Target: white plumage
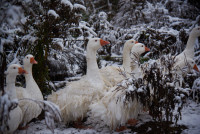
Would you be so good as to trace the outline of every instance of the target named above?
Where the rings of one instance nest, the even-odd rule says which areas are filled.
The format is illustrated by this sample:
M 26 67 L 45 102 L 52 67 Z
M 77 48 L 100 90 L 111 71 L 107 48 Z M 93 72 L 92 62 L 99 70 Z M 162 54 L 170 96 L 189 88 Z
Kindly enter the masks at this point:
M 175 61 L 178 62 L 181 60 L 185 59 L 186 57 L 192 59 L 194 58 L 194 48 L 196 39 L 200 36 L 200 26 L 193 28 L 191 32 L 190 33 L 189 38 L 187 42 L 185 50 L 183 52 L 176 56 Z
M 43 100 L 43 96 L 39 88 L 32 75 L 32 65 L 37 63 L 32 55 L 28 54 L 30 55 L 25 56 L 24 60 L 23 61 L 24 65 L 24 69 L 29 73 L 27 74 L 25 74 L 26 86 L 26 88 L 21 87 L 17 87 L 17 95 L 18 99 L 28 98 L 38 100 Z M 24 126 L 34 118 L 37 118 L 40 114 L 42 110 L 39 106 L 39 105 L 33 102 L 25 100 L 23 100 L 19 102 L 19 105 L 22 110 L 24 116 L 23 117 L 22 126 Z
M 132 39 L 125 42 L 127 43 L 124 44 L 123 55 L 123 63 L 122 67 L 118 68 L 118 67 L 111 66 L 107 66 L 101 69 L 100 68 L 100 73 L 101 73 L 103 77 L 106 82 L 110 83 L 111 87 L 116 85 L 116 84 L 124 79 L 123 75 L 120 75 L 119 73 L 119 69 L 121 69 L 122 70 L 130 73 L 131 72 L 131 68 L 130 66 L 131 62 L 131 58 L 130 55 L 132 47 L 137 43 L 138 43 L 138 42 Z
M 117 86 L 115 86 L 108 90 L 108 92 L 105 93 L 103 98 L 94 102 L 94 103 L 90 105 L 90 108 L 93 116 L 98 119 L 101 120 L 112 129 L 116 129 L 118 127 L 122 125 L 125 125 L 128 120 L 133 118 L 136 119 L 138 114 L 141 110 L 142 106 L 141 105 L 137 100 L 138 99 L 131 100 L 125 103 L 124 99 L 125 95 L 125 91 L 124 89 L 116 90 Z M 133 45 L 132 50 L 132 54 L 136 54 L 137 55 L 132 55 L 133 61 L 136 57 L 134 56 L 138 55 L 138 56 L 145 52 L 150 50 L 142 44 L 140 43 L 136 43 L 138 44 Z M 138 70 L 135 68 L 139 68 L 138 66 L 136 67 L 136 65 L 134 69 L 133 67 L 133 71 Z
M 6 85 L 6 91 L 8 94 L 11 100 L 17 100 L 16 89 L 15 85 L 16 77 L 17 75 L 25 73 L 25 69 L 24 71 L 20 66 L 16 64 L 13 64 L 9 66 L 7 70 L 6 83 L 7 87 Z M 5 132 L 7 133 L 13 133 L 18 127 L 22 120 L 23 115 L 22 112 L 22 111 L 18 105 L 17 107 L 10 111 L 9 115 L 10 117 L 8 121 L 8 124 L 9 130 Z
M 60 91 L 55 92 L 48 96 L 48 100 L 52 101 L 53 102 L 59 106 L 61 110 L 61 115 L 64 122 L 67 123 L 71 121 L 75 121 L 81 118 L 85 117 L 89 107 L 88 107 L 93 100 L 97 99 L 102 96 L 102 93 L 101 93 L 104 89 L 105 85 L 96 62 L 96 52 L 100 47 L 104 45 L 109 44 L 109 42 L 103 40 L 98 38 L 93 38 L 89 40 L 87 47 L 87 56 L 86 54 L 87 62 L 87 74 L 78 81 L 71 82 L 67 84 L 67 86 L 63 89 L 58 90 Z

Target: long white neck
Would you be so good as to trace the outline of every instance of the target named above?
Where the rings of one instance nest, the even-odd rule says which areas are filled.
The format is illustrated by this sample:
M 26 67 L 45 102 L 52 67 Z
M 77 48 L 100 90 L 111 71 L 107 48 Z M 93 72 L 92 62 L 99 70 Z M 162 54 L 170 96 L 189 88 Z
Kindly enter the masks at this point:
M 122 65 L 125 70 L 125 71 L 130 72 L 131 72 L 131 67 L 130 66 L 131 62 L 130 53 L 131 49 L 127 47 L 129 46 L 125 45 L 123 51 L 123 64 Z
M 192 33 L 191 33 L 187 42 L 187 44 L 185 50 L 186 51 L 194 53 L 194 48 L 195 42 L 197 38 L 197 36 L 196 36 Z
M 16 99 L 17 99 L 16 90 L 15 84 L 16 78 L 17 77 L 9 74 L 6 76 L 6 91 L 7 91 L 9 95 L 11 100 Z
M 193 59 L 194 55 L 194 50 L 195 42 L 197 38 L 197 37 L 194 33 L 190 33 L 189 39 L 188 39 L 185 50 L 183 51 L 187 54 L 185 55 L 190 55 Z
M 24 69 L 29 73 L 27 74 L 25 74 L 26 86 L 26 91 L 28 91 L 31 95 L 32 98 L 36 99 L 43 100 L 43 97 L 39 87 L 38 86 L 33 77 L 32 72 L 32 64 L 27 64 L 29 65 L 24 65 Z
M 131 67 L 131 71 L 134 75 L 135 78 L 142 78 L 142 71 L 140 67 L 138 61 L 139 63 L 139 59 L 140 53 L 136 52 L 132 52 L 135 53 L 131 55 L 132 61 Z
M 132 61 L 131 68 L 132 66 L 131 70 L 132 72 L 136 72 L 139 68 L 139 63 L 136 62 L 139 62 L 139 56 L 140 54 L 136 52 L 133 52 L 132 56 L 131 54 Z
M 32 73 L 32 64 L 28 64 L 27 66 L 25 63 L 24 68 L 28 73 L 29 74 L 25 74 L 26 85 L 27 85 L 32 81 L 36 82 L 35 81 L 33 78 Z
M 87 56 L 86 54 L 87 62 L 87 75 L 86 73 L 87 77 L 95 79 L 95 78 L 99 78 L 100 76 L 100 74 L 96 59 L 96 50 L 90 50 L 90 48 L 87 48 Z

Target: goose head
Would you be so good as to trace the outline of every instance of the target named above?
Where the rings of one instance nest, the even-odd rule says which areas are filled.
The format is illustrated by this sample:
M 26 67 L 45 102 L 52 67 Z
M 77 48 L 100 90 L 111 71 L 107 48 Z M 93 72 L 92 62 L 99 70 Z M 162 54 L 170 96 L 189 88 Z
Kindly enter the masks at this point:
M 106 44 L 110 44 L 110 42 L 103 40 L 100 38 L 90 38 L 88 42 L 87 48 L 89 48 L 96 51 L 97 50 L 103 46 L 108 45 Z
M 23 60 L 23 62 L 25 66 L 35 64 L 37 64 L 37 61 L 35 60 L 33 55 L 29 54 L 28 55 L 27 54 Z
M 22 74 L 27 73 L 22 67 L 16 64 L 13 64 L 9 66 L 7 70 L 7 75 L 11 75 L 16 76 Z
M 193 28 L 190 34 L 191 35 L 197 37 L 199 37 L 200 35 L 200 26 Z
M 184 64 L 187 66 L 189 66 L 198 72 L 199 72 L 199 70 L 194 60 L 192 59 L 187 59 L 186 63 Z
M 181 60 L 179 63 L 178 61 L 175 67 L 177 68 L 177 67 L 181 69 L 182 69 L 187 66 L 191 68 L 192 68 L 198 72 L 199 72 L 199 70 L 194 60 L 190 58 L 187 58 L 185 62 L 185 60 Z
M 126 41 L 124 46 L 124 50 L 126 50 L 127 49 L 130 53 L 130 51 L 135 44 L 139 42 L 134 40 L 135 39 L 129 39 L 131 40 Z
M 141 43 L 137 43 L 132 47 L 131 52 L 133 55 L 135 53 L 141 55 L 142 53 L 150 51 L 150 49 L 145 46 L 145 45 Z

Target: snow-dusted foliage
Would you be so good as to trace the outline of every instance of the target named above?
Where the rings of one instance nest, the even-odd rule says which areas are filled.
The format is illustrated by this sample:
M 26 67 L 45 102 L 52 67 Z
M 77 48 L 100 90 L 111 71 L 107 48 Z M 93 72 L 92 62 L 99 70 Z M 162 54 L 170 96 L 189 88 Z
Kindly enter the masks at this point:
M 192 88 L 192 95 L 193 99 L 195 99 L 199 104 L 200 100 L 200 78 L 199 78 L 195 80 Z
M 88 38 L 94 37 L 98 37 L 111 42 L 110 46 L 106 46 L 99 50 L 101 57 L 97 55 L 99 67 L 110 65 L 118 65 L 122 64 L 122 54 L 125 41 L 129 39 L 134 39 L 146 45 L 146 46 L 152 50 L 141 59 L 141 63 L 148 61 L 144 65 L 148 68 L 143 67 L 146 81 L 139 79 L 132 78 L 124 80 L 122 84 L 118 89 L 126 92 L 125 96 L 121 96 L 124 101 L 138 97 L 138 100 L 146 106 L 153 106 L 149 108 L 154 115 L 156 113 L 155 119 L 161 119 L 159 117 L 161 110 L 165 109 L 165 113 L 171 112 L 166 106 L 168 96 L 170 107 L 174 111 L 174 105 L 172 101 L 179 105 L 181 109 L 186 97 L 188 94 L 188 89 L 193 89 L 192 95 L 199 102 L 199 74 L 195 72 L 189 72 L 183 70 L 183 75 L 175 74 L 173 70 L 169 73 L 163 73 L 163 67 L 172 64 L 166 59 L 163 66 L 157 63 L 151 59 L 157 59 L 164 55 L 168 54 L 177 55 L 183 51 L 187 42 L 191 29 L 195 26 L 200 24 L 200 19 L 199 15 L 200 11 L 199 1 L 193 0 L 100 0 L 50 0 L 0 0 L 0 33 L 1 37 L 0 42 L 0 90 L 4 89 L 4 73 L 6 66 L 12 63 L 20 63 L 26 54 L 32 53 L 39 64 L 33 66 L 33 76 L 44 95 L 50 93 L 50 89 L 58 89 L 65 86 L 66 81 L 80 79 L 78 78 L 86 72 L 86 67 L 85 50 Z M 198 39 L 195 44 L 195 55 L 194 59 L 199 67 L 200 61 L 200 46 Z M 169 90 L 169 95 L 174 92 L 171 98 L 166 94 Z M 159 102 L 156 102 L 163 97 L 164 99 Z M 120 73 L 125 74 L 122 70 Z M 157 92 L 158 96 L 154 96 Z M 182 86 L 179 86 L 182 81 Z M 156 89 L 151 91 L 150 89 Z
M 3 93 L 5 94 L 1 94 L 0 97 L 0 133 L 2 133 L 6 131 L 8 128 L 9 130 L 8 125 L 8 119 L 10 118 L 9 114 L 11 110 L 12 110 L 18 106 L 18 101 L 14 100 L 10 100 L 10 99 L 7 93 Z
M 63 121 L 61 119 L 61 113 L 59 107 L 55 104 L 51 102 L 47 101 L 44 100 L 44 101 L 30 99 L 28 98 L 24 98 L 19 100 L 20 101 L 32 101 L 36 103 L 44 110 L 45 114 L 45 121 L 47 126 L 52 132 L 53 133 L 54 133 L 55 125 L 55 121 L 59 122 Z
M 59 16 L 54 10 L 49 10 L 48 13 L 48 15 L 51 15 L 55 17 L 56 18 L 60 17 Z
M 124 92 L 123 96 L 119 96 L 119 99 L 123 99 L 124 103 L 129 103 L 129 101 L 133 101 L 136 96 L 138 103 L 143 104 L 143 107 L 148 109 L 150 114 L 155 121 L 164 121 L 177 122 L 181 117 L 181 111 L 191 91 L 191 88 L 189 88 L 187 82 L 189 81 L 184 81 L 183 77 L 188 74 L 191 69 L 182 70 L 181 73 L 174 67 L 174 57 L 169 55 L 165 55 L 160 58 L 160 60 L 150 60 L 141 65 L 143 76 L 142 78 L 136 79 L 133 74 L 133 78 L 128 78 L 119 83 L 116 90 L 120 90 Z M 188 68 L 192 68 L 189 65 Z
M 67 0 L 43 1 L 39 0 L 33 1 L 28 1 L 20 0 L 16 2 L 14 1 L 8 2 L 4 0 L 1 4 L 1 16 L 2 20 L 0 30 L 2 36 L 1 43 L 1 50 L 6 52 L 6 58 L 7 64 L 12 63 L 19 63 L 24 56 L 29 53 L 33 54 L 38 62 L 38 66 L 33 67 L 33 74 L 37 83 L 44 94 L 48 94 L 49 90 L 48 81 L 55 80 L 55 77 L 59 79 L 60 73 L 56 70 L 63 70 L 67 73 L 62 74 L 62 80 L 64 80 L 64 77 L 70 76 L 74 76 L 78 73 L 84 74 L 85 70 L 85 54 L 84 50 L 86 42 L 86 39 L 96 36 L 96 34 L 88 23 L 82 20 L 82 14 L 86 11 L 86 7 L 83 4 L 85 3 L 82 0 L 74 2 Z
M 116 54 L 121 55 L 123 47 L 124 41 L 132 38 L 147 45 L 147 47 L 151 48 L 151 54 L 148 55 L 148 58 L 157 58 L 164 54 L 172 53 L 173 54 L 178 54 L 183 51 L 187 42 L 188 35 L 194 24 L 198 24 L 199 20 L 195 20 L 199 14 L 198 13 L 200 10 L 193 5 L 190 5 L 191 1 L 187 1 L 189 2 L 179 0 L 177 1 L 169 1 L 161 0 L 157 1 L 145 0 L 138 1 L 126 0 L 119 0 L 117 5 L 108 1 L 103 1 L 99 0 L 90 5 L 92 5 L 89 10 L 93 10 L 94 14 L 90 16 L 90 20 L 99 36 L 107 38 L 111 41 L 111 51 L 113 55 Z M 108 3 L 110 3 L 111 7 L 118 7 L 119 9 L 117 13 L 110 19 L 109 17 L 110 22 L 108 21 L 112 28 L 106 28 L 106 23 L 103 24 L 100 18 L 105 20 L 110 12 L 108 9 Z M 98 25 L 101 21 L 102 28 L 98 28 Z M 101 8 L 102 7 L 106 12 L 102 13 Z M 105 5 L 106 6 L 96 6 L 99 4 Z M 189 12 L 193 12 L 195 14 L 189 14 Z M 196 51 L 200 49 L 195 48 Z M 105 17 L 99 17 L 100 15 Z M 198 53 L 195 54 L 198 56 Z

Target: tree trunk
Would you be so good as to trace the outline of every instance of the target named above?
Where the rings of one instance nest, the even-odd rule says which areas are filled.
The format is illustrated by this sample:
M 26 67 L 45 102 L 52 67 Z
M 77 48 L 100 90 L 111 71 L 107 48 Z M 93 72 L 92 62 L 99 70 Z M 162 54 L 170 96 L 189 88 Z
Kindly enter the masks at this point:
M 4 73 L 6 68 L 6 55 L 4 53 L 0 53 L 0 92 L 1 90 L 3 94 L 4 92 L 4 87 L 5 77 Z

